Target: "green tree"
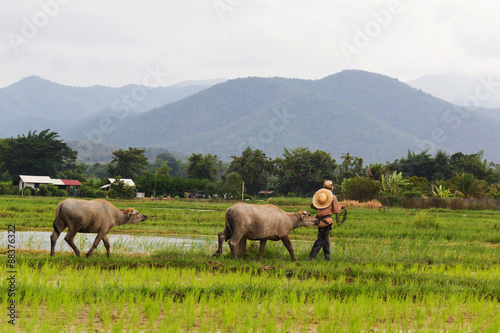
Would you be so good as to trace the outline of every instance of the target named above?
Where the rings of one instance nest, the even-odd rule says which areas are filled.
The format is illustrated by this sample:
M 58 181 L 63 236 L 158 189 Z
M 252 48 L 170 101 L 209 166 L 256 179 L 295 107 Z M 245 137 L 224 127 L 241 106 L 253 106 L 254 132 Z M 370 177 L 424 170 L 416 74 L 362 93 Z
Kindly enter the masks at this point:
M 49 129 L 41 131 L 38 135 L 36 131 L 29 131 L 27 135 L 20 135 L 16 138 L 4 139 L 0 147 L 0 162 L 12 177 L 20 174 L 35 175 L 45 175 L 55 177 L 57 173 L 72 167 L 76 162 L 77 152 L 73 150 L 64 142 L 58 139 L 59 135 L 55 132 L 52 132 Z
M 188 163 L 187 170 L 188 178 L 195 179 L 207 179 L 212 181 L 216 180 L 219 169 L 219 161 L 216 155 L 208 154 L 204 155 L 200 154 L 193 154 L 188 158 Z
M 352 177 L 354 178 L 345 179 L 342 183 L 342 192 L 347 199 L 362 201 L 360 202 L 372 200 L 377 197 L 381 187 L 380 182 L 364 177 Z
M 478 153 L 465 155 L 462 153 L 456 153 L 452 155 L 450 159 L 454 174 L 458 175 L 467 174 L 471 174 L 478 179 L 482 180 L 486 180 L 490 183 L 495 182 L 495 171 L 491 164 L 490 164 L 485 160 L 483 160 L 483 151 L 479 151 Z
M 135 195 L 134 190 L 132 187 L 126 185 L 123 180 L 119 177 L 111 184 L 109 193 L 110 197 L 126 199 L 130 199 L 134 198 Z
M 406 159 L 404 158 L 396 160 L 392 163 L 388 164 L 388 168 L 392 171 L 402 172 L 405 177 L 409 177 L 414 176 L 427 178 L 429 180 L 434 179 L 434 176 L 437 170 L 435 162 L 431 155 L 427 153 L 427 149 L 416 155 L 413 151 L 408 150 L 408 154 Z
M 166 153 L 160 153 L 156 155 L 155 162 L 157 165 L 161 165 L 166 164 L 171 168 L 169 175 L 172 177 L 177 177 L 186 178 L 187 174 L 186 173 L 186 166 L 179 159 L 175 158 L 172 154 L 168 153 L 164 152 Z
M 344 153 L 341 157 L 343 159 L 341 164 L 338 167 L 337 172 L 338 170 L 337 182 L 342 183 L 343 179 L 352 178 L 356 176 L 359 176 L 363 174 L 363 159 L 358 157 L 352 156 L 348 153 Z
M 431 179 L 427 179 L 429 180 L 433 180 L 448 179 L 452 177 L 453 172 L 452 167 L 450 163 L 450 157 L 445 151 L 439 150 L 438 150 L 434 156 L 435 172 Z
M 488 186 L 487 191 L 488 196 L 498 200 L 499 198 L 500 200 L 500 183 L 496 183 L 498 184 L 492 184 Z
M 68 170 L 66 170 L 61 173 L 59 178 L 66 179 L 72 179 L 77 180 L 83 183 L 87 181 L 87 177 L 85 176 L 84 171 L 86 167 L 83 164 L 79 163 L 75 163 L 75 165 L 74 169 Z
M 331 158 L 331 154 L 318 150 L 313 153 L 307 148 L 300 147 L 292 150 L 285 149 L 282 158 L 277 158 L 274 160 L 275 168 L 275 172 L 277 179 L 276 188 L 282 193 L 294 193 L 299 196 L 309 194 L 316 191 L 320 187 L 325 179 L 334 179 L 334 172 L 337 166 L 335 160 Z
M 399 174 L 396 170 L 392 174 L 382 175 L 381 183 L 382 187 L 381 190 L 382 194 L 390 194 L 394 195 L 401 194 L 405 191 L 405 189 L 408 185 L 408 180 L 403 179 L 403 175 L 401 171 Z
M 388 169 L 384 165 L 377 163 L 372 163 L 371 165 L 366 168 L 366 176 L 372 180 L 381 181 L 382 175 L 386 174 L 388 173 Z
M 253 150 L 249 147 L 242 152 L 242 156 L 231 156 L 233 160 L 230 164 L 227 172 L 231 173 L 235 172 L 240 175 L 245 184 L 246 191 L 254 195 L 260 190 L 266 189 L 268 185 L 268 180 L 273 167 L 273 164 L 271 160 L 267 158 L 265 153 L 258 149 Z
M 236 172 L 232 172 L 227 175 L 222 187 L 222 191 L 235 195 L 241 195 L 241 192 L 243 180 L 241 176 L 237 173 Z
M 129 149 L 127 150 L 120 149 L 112 152 L 112 161 L 108 165 L 108 172 L 111 177 L 121 176 L 123 178 L 129 178 L 133 179 L 137 176 L 139 172 L 147 166 L 148 162 L 147 158 L 144 156 L 145 150 L 137 148 L 129 147 Z
M 450 180 L 450 182 L 453 186 L 455 190 L 455 194 L 458 196 L 467 198 L 480 197 L 484 195 L 485 180 L 484 182 L 474 177 L 474 175 L 470 173 L 465 173 L 461 175 L 457 175 Z
M 3 156 L 9 147 L 8 144 L 8 139 L 0 139 L 0 175 L 5 174 L 3 173 L 8 173 L 7 169 L 5 168 L 3 160 Z
M 429 183 L 427 179 L 423 177 L 411 176 L 413 177 L 406 177 L 404 178 L 407 183 L 405 190 L 406 190 L 406 193 L 403 193 L 407 196 L 421 196 L 429 191 L 430 187 Z
M 442 185 L 436 185 L 433 190 L 432 193 L 433 196 L 439 198 L 450 198 L 454 196 L 451 192 Z
M 85 176 L 88 178 L 99 178 L 99 179 L 103 178 L 107 178 L 108 174 L 108 166 L 105 164 L 96 163 L 94 164 L 86 167 Z

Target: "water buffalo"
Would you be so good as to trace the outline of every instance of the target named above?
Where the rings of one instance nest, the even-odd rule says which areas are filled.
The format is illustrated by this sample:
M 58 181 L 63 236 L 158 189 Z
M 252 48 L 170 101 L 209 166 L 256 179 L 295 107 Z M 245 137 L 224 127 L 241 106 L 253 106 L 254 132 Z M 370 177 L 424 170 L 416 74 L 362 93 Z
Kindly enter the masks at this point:
M 282 241 L 289 252 L 293 261 L 297 261 L 289 237 L 290 232 L 295 229 L 302 226 L 309 227 L 316 226 L 318 222 L 308 211 L 301 211 L 288 213 L 273 205 L 257 205 L 242 203 L 238 203 L 226 209 L 225 218 L 225 226 L 224 230 L 218 233 L 218 249 L 214 255 L 220 257 L 222 250 L 223 242 L 227 240 L 233 257 L 236 260 L 238 254 L 244 252 L 246 247 L 246 240 L 260 240 L 259 257 L 261 261 L 266 244 L 267 240 Z
M 129 224 L 134 224 L 146 220 L 148 216 L 138 213 L 135 209 L 129 208 L 122 211 L 107 201 L 98 199 L 89 201 L 87 200 L 67 199 L 58 204 L 53 225 L 54 230 L 50 237 L 51 241 L 51 256 L 54 256 L 55 246 L 60 233 L 68 226 L 68 231 L 64 239 L 71 247 L 77 256 L 80 257 L 80 252 L 73 241 L 74 237 L 78 232 L 85 233 L 98 233 L 92 246 L 86 254 L 89 258 L 102 239 L 109 258 L 110 254 L 110 243 L 107 234 L 112 228 L 118 225 Z

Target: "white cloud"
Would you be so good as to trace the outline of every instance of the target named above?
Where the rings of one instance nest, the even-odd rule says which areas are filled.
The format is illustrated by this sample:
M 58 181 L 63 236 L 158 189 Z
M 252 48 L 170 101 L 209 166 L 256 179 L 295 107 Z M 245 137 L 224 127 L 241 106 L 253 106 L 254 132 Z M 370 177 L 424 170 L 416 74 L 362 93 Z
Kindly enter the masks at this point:
M 241 0 L 169 1 L 153 0 L 140 3 L 128 0 L 97 1 L 41 0 L 3 3 L 0 15 L 0 86 L 8 85 L 28 75 L 39 75 L 47 79 L 65 84 L 80 85 L 100 84 L 116 86 L 141 82 L 146 66 L 158 66 L 170 73 L 166 85 L 185 80 L 221 77 L 230 78 L 246 76 L 278 76 L 308 78 L 320 78 L 348 68 L 359 68 L 393 76 L 405 80 L 429 74 L 460 72 L 467 74 L 499 72 L 500 52 L 498 44 L 500 21 L 496 17 L 500 4 L 480 0 L 475 2 L 446 0 L 440 1 L 383 0 L 371 1 L 365 0 L 343 1 L 313 0 L 306 2 L 293 2 L 282 0 Z M 27 43 L 19 45 L 17 53 L 9 41 L 9 33 L 21 36 L 26 19 L 33 21 L 34 15 L 44 10 L 40 4 L 55 4 L 61 3 L 55 15 L 47 15 L 49 19 Z M 353 44 L 359 31 L 366 33 L 371 33 L 368 45 L 363 47 L 348 61 L 339 46 L 343 43 Z M 400 10 L 391 14 L 388 22 L 379 16 L 399 4 Z M 226 11 L 222 13 L 213 6 L 218 3 L 227 5 Z

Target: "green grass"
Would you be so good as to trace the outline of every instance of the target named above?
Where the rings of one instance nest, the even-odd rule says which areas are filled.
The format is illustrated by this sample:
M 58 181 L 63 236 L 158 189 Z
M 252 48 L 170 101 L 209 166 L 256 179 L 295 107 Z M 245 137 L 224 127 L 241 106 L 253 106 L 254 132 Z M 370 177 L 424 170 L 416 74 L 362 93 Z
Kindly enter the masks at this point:
M 55 257 L 49 257 L 47 251 L 16 251 L 16 297 L 19 314 L 15 328 L 6 323 L 7 316 L 0 316 L 0 331 L 5 332 L 14 331 L 73 332 L 88 331 L 230 332 L 365 331 L 473 331 L 500 332 L 500 250 L 499 245 L 500 211 L 471 211 L 394 209 L 378 210 L 351 208 L 347 221 L 342 227 L 331 230 L 332 262 L 324 262 L 321 252 L 314 262 L 305 262 L 317 232 L 315 228 L 299 228 L 291 236 L 299 263 L 292 262 L 282 243 L 269 242 L 262 262 L 257 261 L 258 243 L 250 241 L 247 253 L 238 260 L 232 260 L 226 244 L 221 258 L 213 258 L 214 246 L 202 245 L 182 249 L 172 245 L 150 250 L 150 254 L 128 254 L 121 251 L 118 243 L 111 258 L 107 258 L 101 244 L 91 259 L 78 258 L 72 253 L 57 252 Z M 162 201 L 136 200 L 115 202 L 119 208 L 133 207 L 147 215 L 157 215 L 143 223 L 114 231 L 140 235 L 202 235 L 214 239 L 224 226 L 224 210 L 233 203 L 182 200 Z M 9 224 L 15 224 L 18 230 L 50 230 L 55 207 L 61 199 L 0 197 L 0 224 L 5 231 Z M 273 202 L 288 211 L 307 209 L 307 202 L 287 199 Z M 4 278 L 1 283 L 0 306 L 7 308 L 8 281 Z M 5 249 L 1 259 L 5 268 L 7 255 Z

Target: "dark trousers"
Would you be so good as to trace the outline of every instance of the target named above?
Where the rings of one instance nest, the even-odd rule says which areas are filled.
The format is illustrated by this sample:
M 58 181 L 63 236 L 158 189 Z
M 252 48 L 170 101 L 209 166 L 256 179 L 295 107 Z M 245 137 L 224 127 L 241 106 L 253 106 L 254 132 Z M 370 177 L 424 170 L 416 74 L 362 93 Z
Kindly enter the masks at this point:
M 318 234 L 317 239 L 314 244 L 311 250 L 309 257 L 310 260 L 314 259 L 321 249 L 323 249 L 324 255 L 326 260 L 330 260 L 330 246 L 329 235 L 332 228 L 331 224 L 325 227 L 319 228 L 318 229 Z

